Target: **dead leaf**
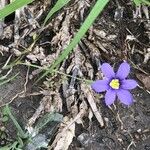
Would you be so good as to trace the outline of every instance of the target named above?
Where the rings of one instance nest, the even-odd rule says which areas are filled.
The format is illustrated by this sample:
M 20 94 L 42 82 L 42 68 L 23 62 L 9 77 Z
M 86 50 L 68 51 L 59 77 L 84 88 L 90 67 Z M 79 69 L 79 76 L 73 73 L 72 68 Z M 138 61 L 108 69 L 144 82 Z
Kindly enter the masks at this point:
M 55 146 L 54 150 L 68 150 L 69 146 L 71 143 L 75 134 L 75 123 L 73 123 L 68 129 L 67 131 L 66 129 L 66 132 L 63 137 L 61 137 L 57 143 L 56 148 Z
M 68 150 L 69 146 L 70 145 L 72 141 L 74 136 L 75 136 L 75 122 L 72 122 L 72 118 L 71 117 L 70 121 L 68 117 L 64 117 L 64 122 L 61 124 L 60 131 L 57 135 L 51 147 L 49 147 L 49 150 L 52 150 L 50 149 L 54 148 L 54 150 Z M 65 127 L 64 125 L 65 122 Z
M 148 89 L 149 91 L 150 89 L 150 76 L 140 73 L 136 74 L 136 77 L 143 83 L 144 87 Z

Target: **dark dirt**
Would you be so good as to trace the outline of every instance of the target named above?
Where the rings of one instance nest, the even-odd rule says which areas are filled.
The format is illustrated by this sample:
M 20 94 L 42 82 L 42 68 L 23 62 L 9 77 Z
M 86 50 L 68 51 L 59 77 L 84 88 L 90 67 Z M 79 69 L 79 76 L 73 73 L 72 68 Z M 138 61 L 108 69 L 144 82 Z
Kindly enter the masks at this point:
M 37 89 L 36 86 L 33 86 L 33 82 L 32 81 L 28 82 L 28 85 L 26 86 L 27 90 L 26 93 L 24 87 L 26 79 L 27 68 L 23 66 L 19 67 L 18 65 L 18 67 L 14 67 L 12 73 L 9 74 L 8 78 L 15 75 L 17 73 L 18 73 L 17 77 L 13 80 L 8 83 L 1 86 L 0 87 L 1 106 L 5 106 L 5 105 L 10 103 L 11 107 L 11 110 L 13 114 L 17 119 L 18 123 L 24 128 L 29 118 L 32 116 L 39 104 L 40 99 L 39 96 L 30 96 L 30 92 L 31 94 L 34 90 L 35 93 Z M 7 138 L 6 139 L 2 139 L 0 140 L 2 145 L 4 146 L 11 141 L 16 138 L 16 129 L 11 120 L 10 120 L 5 124 L 6 132 L 5 130 Z M 2 128 L 2 123 L 1 126 Z M 26 94 L 27 93 L 29 94 Z M 2 114 L 1 115 L 2 117 Z
M 81 133 L 77 133 L 78 140 L 84 148 L 91 150 L 98 150 L 102 149 L 107 150 L 112 149 L 116 149 L 120 150 L 124 148 L 126 149 L 131 143 L 131 141 L 135 142 L 136 147 L 134 146 L 134 142 L 131 146 L 130 149 L 136 150 L 140 150 L 140 149 L 144 150 L 149 148 L 150 144 L 149 143 L 149 126 L 150 122 L 149 109 L 149 94 L 148 94 L 142 90 L 138 89 L 134 92 L 134 96 L 136 97 L 137 102 L 131 107 L 127 109 L 119 104 L 116 109 L 112 111 L 108 108 L 103 109 L 102 112 L 103 116 L 105 119 L 107 126 L 106 128 L 102 129 L 98 126 L 97 122 L 93 120 L 93 121 L 89 126 L 85 132 Z M 105 107 L 103 103 L 99 104 Z
M 69 149 L 70 150 L 150 150 L 150 96 L 148 86 L 143 82 L 142 78 L 137 78 L 138 74 L 148 77 L 150 76 L 150 59 L 145 61 L 145 56 L 148 52 L 150 37 L 150 24 L 141 8 L 142 13 L 142 17 L 137 16 L 134 20 L 133 17 L 133 11 L 135 12 L 135 6 L 129 1 L 118 0 L 120 7 L 114 1 L 110 2 L 101 15 L 97 18 L 95 22 L 74 52 L 68 59 L 61 64 L 59 71 L 71 75 L 79 76 L 79 70 L 76 74 L 74 67 L 78 66 L 85 79 L 95 80 L 100 77 L 98 69 L 99 63 L 107 62 L 116 67 L 124 60 L 127 60 L 131 65 L 131 72 L 130 77 L 136 79 L 141 86 L 132 91 L 135 101 L 133 105 L 129 107 L 125 107 L 117 101 L 111 108 L 106 107 L 103 98 L 97 94 L 93 92 L 96 104 L 101 114 L 105 124 L 105 127 L 100 127 L 99 123 L 94 116 L 90 122 L 87 114 L 82 117 L 83 126 L 76 123 L 75 131 L 75 135 Z M 89 107 L 86 97 L 82 97 L 82 92 L 80 87 L 81 81 L 75 80 L 74 82 L 71 77 L 65 78 L 61 75 L 48 76 L 44 81 L 46 82 L 41 82 L 36 85 L 32 85 L 39 76 L 39 72 L 37 75 L 33 75 L 32 68 L 28 74 L 34 77 L 27 82 L 27 91 L 19 95 L 11 102 L 12 98 L 17 94 L 25 90 L 24 85 L 26 80 L 27 68 L 20 66 L 15 66 L 10 76 L 20 72 L 16 79 L 0 87 L 0 106 L 10 102 L 11 109 L 19 124 L 24 128 L 39 106 L 45 95 L 40 94 L 37 96 L 32 95 L 32 93 L 44 90 L 55 93 L 50 94 L 51 97 L 43 108 L 45 108 L 40 115 L 41 118 L 44 113 L 54 110 L 68 117 L 74 118 L 73 106 L 77 105 L 77 109 L 79 112 L 82 101 L 86 101 Z M 41 36 L 34 46 L 33 51 L 28 53 L 22 57 L 22 61 L 28 61 L 31 63 L 43 66 L 49 66 L 58 55 L 62 49 L 64 49 L 69 42 L 71 38 L 77 31 L 90 10 L 87 4 L 82 9 L 78 9 L 80 2 L 76 2 L 72 1 L 63 9 L 55 15 L 50 24 L 41 34 Z M 38 27 L 33 30 L 32 25 L 27 22 L 20 24 L 20 34 L 24 33 L 26 29 L 30 28 L 32 32 L 19 41 L 21 44 L 16 46 L 20 52 L 24 51 L 23 46 L 28 47 L 32 42 L 32 34 L 40 31 Z M 0 146 L 4 146 L 8 144 L 16 138 L 16 129 L 10 120 L 7 124 L 0 123 L 1 127 L 5 126 L 6 138 L 4 139 L 0 139 Z M 13 42 L 13 35 L 9 40 L 9 52 L 4 52 L 4 57 L 0 56 L 0 62 L 2 67 L 11 53 L 14 61 L 17 58 L 15 48 L 10 46 Z M 30 5 L 30 8 L 34 8 L 33 14 L 38 12 L 43 5 L 49 5 L 45 2 L 40 1 L 36 4 Z M 69 93 L 74 98 L 67 97 L 67 91 L 72 87 L 77 91 L 73 93 Z M 7 47 L 7 38 L 0 39 L 0 45 Z M 45 14 L 41 14 L 43 15 L 36 20 L 41 23 Z M 12 20 L 5 26 L 7 27 L 15 24 Z M 91 5 L 92 7 L 95 1 L 93 0 L 87 2 Z M 71 12 L 75 13 L 73 18 L 69 16 Z M 60 101 L 62 102 L 62 111 L 59 105 L 58 107 Z M 53 134 L 53 138 L 57 134 Z M 5 69 L 2 73 L 6 72 Z M 66 88 L 66 93 L 64 92 Z

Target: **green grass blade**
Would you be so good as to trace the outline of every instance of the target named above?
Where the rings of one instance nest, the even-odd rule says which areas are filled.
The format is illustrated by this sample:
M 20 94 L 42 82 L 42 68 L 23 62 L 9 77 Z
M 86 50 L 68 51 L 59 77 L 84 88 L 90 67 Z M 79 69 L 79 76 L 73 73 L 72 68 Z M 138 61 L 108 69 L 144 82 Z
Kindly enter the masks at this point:
M 70 0 L 58 0 L 54 6 L 50 11 L 46 17 L 44 21 L 43 26 L 45 26 L 45 25 L 50 18 L 51 18 L 54 13 L 55 13 L 68 3 Z
M 32 2 L 34 0 L 15 0 L 15 1 L 7 5 L 2 9 L 0 11 L 0 20 L 5 17 L 9 15 L 15 11 L 16 10 L 24 6 L 25 5 L 26 5 Z
M 18 72 L 17 74 L 5 80 L 1 81 L 0 82 L 0 86 L 1 86 L 15 79 L 19 74 Z
M 71 53 L 72 51 L 75 47 L 80 41 L 81 39 L 85 34 L 90 27 L 97 17 L 102 11 L 106 5 L 109 1 L 110 0 L 98 0 L 92 9 L 90 13 L 79 30 L 69 45 L 61 54 L 52 65 L 53 66 L 50 66 L 49 70 L 44 73 L 37 81 L 37 82 L 47 75 L 48 73 L 52 73 L 55 68 L 56 67 L 65 59 L 66 59 L 70 52 Z
M 23 131 L 21 127 L 18 123 L 15 118 L 12 114 L 8 105 L 6 105 L 5 108 L 4 108 L 10 118 L 13 122 L 18 131 L 18 132 L 20 136 L 20 137 L 24 138 L 28 137 L 27 136 L 24 131 Z

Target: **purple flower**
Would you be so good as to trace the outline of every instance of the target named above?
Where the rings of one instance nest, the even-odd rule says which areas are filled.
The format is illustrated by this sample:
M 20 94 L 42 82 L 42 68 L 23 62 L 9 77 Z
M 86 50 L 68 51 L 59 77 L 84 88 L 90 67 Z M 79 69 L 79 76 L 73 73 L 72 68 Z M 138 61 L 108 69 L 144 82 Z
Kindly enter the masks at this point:
M 91 86 L 94 91 L 99 93 L 100 92 L 106 91 L 105 100 L 106 105 L 110 105 L 113 104 L 116 98 L 117 95 L 118 97 L 121 102 L 122 103 L 126 105 L 130 105 L 133 103 L 133 99 L 132 95 L 128 90 L 134 89 L 137 85 L 137 82 L 134 80 L 130 79 L 126 79 L 130 71 L 130 67 L 128 63 L 125 62 L 121 64 L 117 72 L 116 73 L 114 72 L 112 67 L 107 63 L 103 63 L 101 67 L 101 70 L 105 77 L 104 80 L 98 80 L 94 82 L 93 82 Z

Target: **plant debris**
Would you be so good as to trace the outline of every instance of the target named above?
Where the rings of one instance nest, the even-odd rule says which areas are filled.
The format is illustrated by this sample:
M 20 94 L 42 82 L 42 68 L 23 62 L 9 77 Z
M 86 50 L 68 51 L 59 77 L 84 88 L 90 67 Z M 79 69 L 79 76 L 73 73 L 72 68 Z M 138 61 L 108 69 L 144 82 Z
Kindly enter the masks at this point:
M 71 54 L 49 74 L 38 83 L 36 81 L 41 77 L 43 72 L 47 71 L 49 68 L 68 45 L 76 34 L 91 10 L 95 3 L 95 0 L 71 0 L 62 8 L 52 16 L 44 27 L 43 22 L 50 9 L 52 9 L 56 1 L 36 1 L 15 11 L 14 16 L 7 20 L 6 19 L 0 20 L 0 83 L 14 76 L 16 77 L 0 87 L 0 104 L 1 110 L 8 104 L 11 109 L 13 114 L 23 130 L 27 132 L 30 136 L 31 142 L 25 139 L 23 141 L 18 135 L 15 126 L 4 112 L 0 110 L 0 147 L 22 147 L 26 149 L 36 149 L 46 147 L 46 149 L 63 150 L 77 150 L 82 149 L 93 150 L 122 149 L 145 150 L 150 147 L 150 131 L 149 127 L 150 121 L 150 91 L 150 58 L 150 48 L 149 44 L 150 38 L 150 24 L 149 7 L 145 5 L 136 6 L 129 0 L 125 2 L 121 0 L 111 1 L 96 20 Z M 131 67 L 129 78 L 135 79 L 139 85 L 132 93 L 134 103 L 129 107 L 125 107 L 116 101 L 113 105 L 106 107 L 103 95 L 94 93 L 90 87 L 92 82 L 103 77 L 99 67 L 105 62 L 111 64 L 115 69 L 124 61 L 128 62 Z M 0 3 L 0 10 L 7 4 Z

